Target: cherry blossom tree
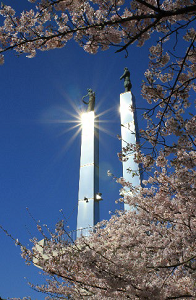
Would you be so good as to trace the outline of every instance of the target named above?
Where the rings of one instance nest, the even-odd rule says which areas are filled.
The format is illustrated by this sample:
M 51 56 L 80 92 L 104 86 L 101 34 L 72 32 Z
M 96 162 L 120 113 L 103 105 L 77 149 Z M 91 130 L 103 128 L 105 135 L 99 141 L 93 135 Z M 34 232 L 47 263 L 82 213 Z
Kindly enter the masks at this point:
M 196 5 L 194 0 L 185 0 L 169 1 L 151 0 L 147 1 L 141 0 L 128 1 L 120 0 L 107 0 L 103 1 L 97 0 L 90 1 L 80 0 L 29 0 L 34 7 L 28 11 L 23 11 L 19 17 L 17 17 L 14 9 L 2 3 L 0 13 L 4 20 L 3 26 L 0 27 L 0 52 L 2 53 L 13 48 L 18 54 L 27 53 L 29 57 L 34 57 L 38 49 L 44 51 L 65 46 L 68 41 L 73 38 L 89 53 L 96 53 L 99 48 L 106 50 L 111 45 L 115 45 L 119 47 L 118 51 L 126 50 L 128 46 L 137 41 L 138 46 L 142 46 L 151 36 L 153 32 L 163 33 L 162 42 L 186 27 L 195 21 L 195 15 Z M 3 56 L 0 61 L 3 62 Z
M 128 47 L 135 42 L 142 47 L 147 39 L 152 39 L 149 58 L 149 68 L 145 73 L 145 80 L 142 84 L 142 96 L 147 100 L 148 106 L 143 115 L 147 122 L 147 127 L 140 131 L 140 143 L 135 145 L 128 144 L 119 155 L 120 159 L 127 159 L 133 152 L 135 161 L 141 164 L 145 177 L 142 187 L 136 187 L 120 178 L 116 180 L 122 184 L 122 190 L 127 187 L 130 192 L 125 194 L 124 198 L 119 200 L 127 203 L 134 208 L 127 212 L 118 212 L 108 221 L 103 221 L 95 227 L 89 238 L 82 237 L 71 243 L 64 237 L 69 235 L 64 228 L 63 223 L 58 224 L 56 232 L 49 237 L 45 235 L 42 227 L 38 224 L 38 229 L 44 236 L 44 243 L 41 247 L 37 239 L 32 240 L 34 248 L 28 249 L 16 241 L 22 247 L 22 254 L 27 263 L 36 262 L 44 271 L 47 277 L 46 285 L 32 286 L 39 291 L 48 293 L 49 298 L 64 299 L 196 299 L 196 136 L 195 95 L 196 60 L 195 41 L 196 37 L 195 24 L 196 1 L 168 0 L 135 0 L 131 1 L 113 0 L 108 1 L 58 0 L 31 0 L 34 9 L 21 13 L 20 17 L 16 17 L 14 9 L 3 4 L 0 12 L 5 21 L 0 30 L 1 55 L 8 50 L 15 50 L 18 54 L 27 53 L 27 57 L 34 57 L 37 50 L 48 50 L 65 46 L 68 40 L 74 38 L 88 53 L 96 53 L 99 49 L 106 50 L 111 45 L 117 47 L 117 51 L 128 51 Z

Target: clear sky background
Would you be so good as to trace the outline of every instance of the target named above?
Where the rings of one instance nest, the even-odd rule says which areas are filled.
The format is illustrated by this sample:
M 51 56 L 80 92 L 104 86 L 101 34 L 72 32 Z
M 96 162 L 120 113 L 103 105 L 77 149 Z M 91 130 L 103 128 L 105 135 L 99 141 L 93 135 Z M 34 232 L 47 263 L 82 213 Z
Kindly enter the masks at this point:
M 144 72 L 148 66 L 148 43 L 142 49 L 134 46 L 129 49 L 129 56 L 125 59 L 125 53 L 115 54 L 115 48 L 93 55 L 88 54 L 73 41 L 70 41 L 65 48 L 46 52 L 39 52 L 34 59 L 29 59 L 24 56 L 17 57 L 14 52 L 7 53 L 4 65 L 0 67 L 0 213 L 0 224 L 25 245 L 32 236 L 39 236 L 34 222 L 27 212 L 25 207 L 28 207 L 33 217 L 53 229 L 62 216 L 59 210 L 62 208 L 71 231 L 76 228 L 79 175 L 80 147 L 80 132 L 76 135 L 79 127 L 73 128 L 78 120 L 79 113 L 84 107 L 81 100 L 82 96 L 87 95 L 87 88 L 92 88 L 96 94 L 96 113 L 100 114 L 100 191 L 103 195 L 100 214 L 101 219 L 109 219 L 109 212 L 121 207 L 114 202 L 119 198 L 120 185 L 107 176 L 107 170 L 111 170 L 117 177 L 122 175 L 122 167 L 116 156 L 121 147 L 121 142 L 116 138 L 120 131 L 119 98 L 124 89 L 123 82 L 118 79 L 123 73 L 124 67 L 128 67 L 131 73 L 132 91 L 136 98 L 137 107 L 147 106 L 141 96 L 141 82 L 144 77 Z M 45 296 L 34 291 L 28 286 L 27 282 L 39 283 L 43 281 L 38 269 L 33 266 L 26 266 L 20 255 L 20 248 L 15 246 L 12 240 L 0 231 L 0 297 L 5 298 L 30 296 L 34 299 L 44 299 Z M 139 127 L 141 127 L 141 116 L 138 112 Z M 21 4 L 17 4 L 19 10 Z

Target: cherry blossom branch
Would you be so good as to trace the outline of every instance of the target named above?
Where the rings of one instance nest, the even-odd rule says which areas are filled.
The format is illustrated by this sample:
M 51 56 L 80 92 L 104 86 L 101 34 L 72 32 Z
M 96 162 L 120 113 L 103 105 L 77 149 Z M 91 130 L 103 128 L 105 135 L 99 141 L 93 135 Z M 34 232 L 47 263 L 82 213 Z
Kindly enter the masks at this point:
M 88 31 L 93 28 L 99 31 L 109 26 L 113 26 L 118 25 L 136 20 L 139 21 L 147 19 L 151 20 L 156 19 L 152 23 L 143 29 L 132 38 L 130 40 L 126 45 L 121 47 L 118 52 L 124 50 L 132 43 L 146 32 L 150 30 L 154 26 L 162 19 L 169 17 L 176 16 L 182 14 L 188 14 L 194 12 L 196 9 L 196 5 L 191 5 L 193 6 L 189 6 L 170 11 L 158 10 L 160 12 L 155 14 L 149 13 L 151 14 L 134 15 L 126 17 L 117 18 L 117 20 L 108 20 L 102 21 L 98 23 L 88 24 L 85 26 L 78 26 L 74 25 L 75 28 L 72 28 L 63 32 L 52 33 L 48 36 L 41 35 L 34 38 L 29 38 L 22 41 L 15 42 L 14 44 L 4 48 L 0 52 L 2 53 L 8 50 L 16 48 L 24 45 L 29 43 L 31 44 L 35 42 L 42 41 L 41 45 L 38 46 L 38 48 L 42 47 L 47 41 L 52 40 L 56 38 L 62 38 L 78 32 L 84 33 L 85 31 L 88 36 Z M 37 16 L 37 20 L 40 18 Z
M 153 266 L 149 266 L 146 268 L 159 269 L 166 269 L 175 268 L 186 264 L 191 261 L 191 260 L 196 259 L 196 256 L 192 256 L 192 257 L 182 262 L 176 263 L 177 264 L 168 265 L 162 266 L 164 265 Z

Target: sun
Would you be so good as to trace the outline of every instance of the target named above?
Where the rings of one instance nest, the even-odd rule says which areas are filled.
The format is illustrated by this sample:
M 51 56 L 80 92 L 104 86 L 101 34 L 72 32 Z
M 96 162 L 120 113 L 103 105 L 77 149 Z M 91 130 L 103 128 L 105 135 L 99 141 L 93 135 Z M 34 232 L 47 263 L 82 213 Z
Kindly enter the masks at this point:
M 84 106 L 76 101 L 75 102 L 66 96 L 66 103 L 59 105 L 55 105 L 47 109 L 42 116 L 41 121 L 43 123 L 54 125 L 54 127 L 49 127 L 53 130 L 55 127 L 55 125 L 61 125 L 55 132 L 58 138 L 64 136 L 66 137 L 64 145 L 61 148 L 57 156 L 63 157 L 76 140 L 81 134 L 82 131 L 89 134 L 95 129 L 95 135 L 99 130 L 110 136 L 116 138 L 116 136 L 114 136 L 114 132 L 108 130 L 106 125 L 104 124 L 114 122 L 114 120 L 107 120 L 103 117 L 115 109 L 114 106 L 112 108 L 105 110 L 100 113 L 97 113 L 98 108 L 100 110 L 99 103 L 96 107 L 94 111 L 86 112 Z M 102 135 L 99 137 L 99 141 L 104 143 Z M 115 111 L 118 111 L 117 107 Z

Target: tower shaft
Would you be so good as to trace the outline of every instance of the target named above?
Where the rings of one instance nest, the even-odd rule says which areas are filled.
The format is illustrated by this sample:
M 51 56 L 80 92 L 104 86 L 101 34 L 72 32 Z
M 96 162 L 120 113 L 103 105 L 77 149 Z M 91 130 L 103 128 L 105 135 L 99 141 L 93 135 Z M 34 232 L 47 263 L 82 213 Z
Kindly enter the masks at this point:
M 96 117 L 96 127 L 95 124 L 95 115 L 93 110 L 82 115 L 82 126 L 81 147 L 80 172 L 78 202 L 77 230 L 77 238 L 81 236 L 88 236 L 90 232 L 94 226 L 99 220 L 99 201 L 96 200 L 96 196 L 99 191 L 99 136 L 98 121 Z
M 138 127 L 137 118 L 135 110 L 135 101 L 134 97 L 130 91 L 124 93 L 120 94 L 120 105 L 121 127 L 122 149 L 126 148 L 127 144 L 131 144 L 135 145 L 138 141 L 139 140 L 138 133 Z M 141 184 L 141 177 L 140 173 L 139 164 L 134 161 L 134 153 L 129 155 L 127 160 L 122 162 L 123 168 L 123 178 L 128 182 L 132 183 L 133 187 L 142 185 Z M 130 210 L 130 206 L 129 205 L 125 203 L 124 205 L 124 209 L 126 210 Z M 125 193 L 130 193 L 129 188 L 125 189 Z

